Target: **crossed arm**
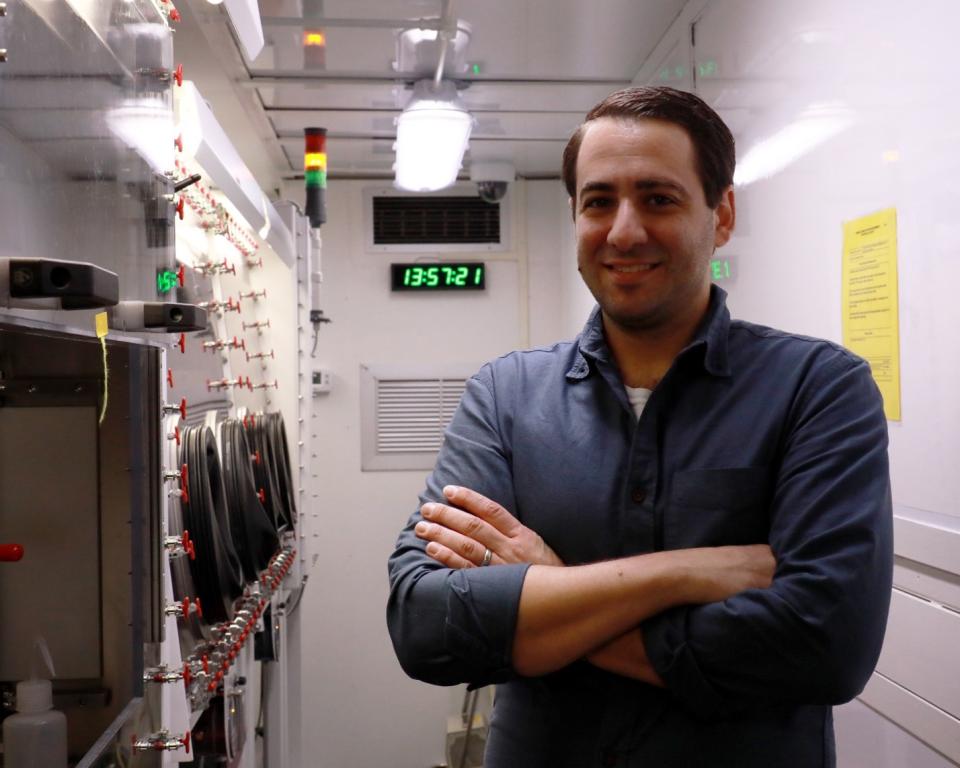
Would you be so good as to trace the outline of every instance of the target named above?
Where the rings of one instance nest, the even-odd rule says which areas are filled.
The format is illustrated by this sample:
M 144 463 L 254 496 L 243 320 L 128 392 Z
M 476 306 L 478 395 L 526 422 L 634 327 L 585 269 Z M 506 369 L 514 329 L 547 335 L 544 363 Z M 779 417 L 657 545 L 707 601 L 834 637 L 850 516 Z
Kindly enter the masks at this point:
M 583 657 L 599 668 L 656 685 L 664 685 L 647 658 L 639 623 L 673 606 L 719 601 L 746 589 L 768 587 L 776 564 L 767 545 L 707 548 L 660 552 L 568 568 L 536 532 L 524 526 L 502 506 L 469 489 L 449 485 L 442 490 L 449 504 L 425 503 L 414 533 L 427 542 L 426 553 L 440 563 L 454 569 L 477 567 L 483 562 L 486 550 L 490 549 L 489 565 L 532 563 L 523 584 L 513 645 L 513 666 L 520 675 L 544 675 Z

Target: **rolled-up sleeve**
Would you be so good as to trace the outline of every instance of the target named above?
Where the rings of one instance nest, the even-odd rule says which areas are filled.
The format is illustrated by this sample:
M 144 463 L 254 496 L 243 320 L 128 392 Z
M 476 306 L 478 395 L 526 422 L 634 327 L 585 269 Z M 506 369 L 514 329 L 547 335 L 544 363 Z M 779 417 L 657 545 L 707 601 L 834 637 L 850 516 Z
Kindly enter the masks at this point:
M 892 575 L 892 516 L 887 453 L 887 429 L 880 396 L 866 363 L 847 355 L 836 355 L 810 375 L 796 396 L 784 439 L 770 514 L 770 544 L 778 565 L 770 589 L 749 590 L 720 603 L 673 609 L 643 623 L 643 634 L 649 660 L 678 700 L 693 713 L 709 718 L 768 703 L 834 704 L 850 700 L 863 689 L 879 657 L 888 613 Z
M 420 519 L 419 506 L 402 531 L 388 563 L 390 594 L 387 609 L 388 629 L 401 666 L 411 677 L 434 684 L 449 685 L 466 682 L 476 685 L 503 682 L 516 676 L 511 665 L 512 642 L 515 630 L 519 600 L 527 565 L 506 565 L 455 570 L 444 567 L 425 554 L 425 543 L 415 535 L 413 528 Z M 502 425 L 498 423 L 491 368 L 486 366 L 468 382 L 463 397 L 446 433 L 434 470 L 428 477 L 420 503 L 443 501 L 442 488 L 449 484 L 469 487 L 513 511 L 514 499 L 509 446 L 504 444 Z

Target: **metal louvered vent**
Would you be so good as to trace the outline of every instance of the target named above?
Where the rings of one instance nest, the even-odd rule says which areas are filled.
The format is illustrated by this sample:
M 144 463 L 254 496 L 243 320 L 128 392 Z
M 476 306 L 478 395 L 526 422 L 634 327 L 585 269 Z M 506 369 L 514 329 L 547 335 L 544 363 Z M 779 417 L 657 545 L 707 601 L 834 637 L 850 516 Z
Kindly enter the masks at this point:
M 462 379 L 379 379 L 376 385 L 376 449 L 378 453 L 437 452 L 442 445 L 443 431 L 451 419 L 465 388 L 466 380 Z
M 444 432 L 455 412 L 465 388 L 468 377 L 477 369 L 473 366 L 458 366 L 458 370 L 428 371 L 396 370 L 398 368 L 361 366 L 362 470 L 431 469 L 444 440 Z
M 501 243 L 501 207 L 499 203 L 487 203 L 477 196 L 373 196 L 373 245 L 489 244 Z

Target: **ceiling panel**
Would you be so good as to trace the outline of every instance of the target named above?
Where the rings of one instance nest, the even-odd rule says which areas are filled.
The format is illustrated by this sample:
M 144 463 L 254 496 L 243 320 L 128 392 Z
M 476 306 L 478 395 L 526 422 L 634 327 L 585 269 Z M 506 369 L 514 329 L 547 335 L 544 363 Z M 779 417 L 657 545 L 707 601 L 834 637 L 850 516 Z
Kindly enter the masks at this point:
M 532 84 L 528 83 L 492 84 L 472 82 L 458 92 L 466 108 L 472 111 L 486 111 L 515 110 L 557 112 L 576 111 L 582 114 L 617 87 L 628 84 L 626 80 L 605 84 Z M 411 89 L 391 83 L 301 82 L 261 85 L 253 81 L 264 106 L 291 109 L 327 109 L 402 108 L 410 98 Z
M 326 127 L 330 135 L 345 134 L 395 138 L 395 120 L 400 111 L 341 111 L 331 112 L 319 110 L 307 112 L 271 112 L 269 116 L 276 132 L 280 138 L 293 138 L 302 136 L 304 128 L 308 126 Z M 475 139 L 486 138 L 512 138 L 520 140 L 567 140 L 582 118 L 582 112 L 555 113 L 507 112 L 474 113 L 475 123 L 471 136 Z
M 466 178 L 471 160 L 507 160 L 513 163 L 518 176 L 525 177 L 559 176 L 561 157 L 567 139 L 552 141 L 519 141 L 511 139 L 472 139 L 463 163 L 462 177 Z M 392 179 L 394 158 L 393 139 L 345 138 L 332 138 L 327 141 L 328 171 L 331 178 L 356 175 L 366 175 Z M 285 172 L 286 176 L 303 174 L 303 140 L 294 138 L 280 140 L 289 165 Z
M 471 157 L 511 161 L 522 176 L 558 175 L 563 144 L 587 111 L 609 93 L 630 83 L 685 5 L 687 0 L 600 0 L 592 4 L 578 0 L 452 0 L 458 26 L 469 26 L 470 36 L 463 61 L 471 66 L 454 78 L 461 99 L 476 121 L 466 165 Z M 416 72 L 398 72 L 395 66 L 397 37 L 403 28 L 416 28 L 418 19 L 439 19 L 444 3 L 440 0 L 259 0 L 266 42 L 264 52 L 247 67 L 237 87 L 244 89 L 273 130 L 288 166 L 277 171 L 288 176 L 302 171 L 302 128 L 312 124 L 328 128 L 329 174 L 392 176 L 394 119 L 409 100 L 414 81 L 433 76 L 435 51 L 427 50 Z M 305 45 L 304 31 L 322 34 L 322 45 Z

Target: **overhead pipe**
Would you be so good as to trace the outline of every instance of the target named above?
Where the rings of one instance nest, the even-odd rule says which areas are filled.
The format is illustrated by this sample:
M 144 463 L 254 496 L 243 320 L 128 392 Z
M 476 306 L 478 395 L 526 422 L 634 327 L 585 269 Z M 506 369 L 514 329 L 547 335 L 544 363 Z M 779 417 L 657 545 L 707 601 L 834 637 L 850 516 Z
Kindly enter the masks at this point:
M 442 0 L 443 3 L 439 28 L 437 34 L 437 38 L 440 44 L 439 60 L 433 81 L 433 87 L 435 91 L 439 90 L 445 66 L 445 62 L 450 41 L 457 33 L 457 21 L 453 12 L 454 0 Z

